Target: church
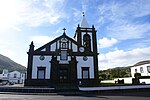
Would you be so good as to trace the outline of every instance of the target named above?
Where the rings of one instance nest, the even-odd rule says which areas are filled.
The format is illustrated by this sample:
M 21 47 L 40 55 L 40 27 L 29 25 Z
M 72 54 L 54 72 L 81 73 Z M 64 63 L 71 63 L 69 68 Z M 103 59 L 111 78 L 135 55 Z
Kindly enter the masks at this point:
M 80 26 L 79 23 L 76 29 L 75 34 L 73 38 L 69 37 L 65 31 L 67 29 L 63 28 L 64 31 L 61 36 L 58 37 L 46 44 L 35 50 L 33 40 L 30 45 L 29 50 L 27 53 L 28 55 L 27 76 L 26 80 L 25 81 L 25 86 L 39 86 L 54 87 L 60 84 L 65 84 L 79 86 L 96 86 L 100 84 L 99 82 L 98 69 L 98 59 L 97 44 L 96 31 L 94 25 L 91 26 L 93 27 L 89 27 L 85 17 L 85 15 L 83 15 L 83 16 L 81 24 Z

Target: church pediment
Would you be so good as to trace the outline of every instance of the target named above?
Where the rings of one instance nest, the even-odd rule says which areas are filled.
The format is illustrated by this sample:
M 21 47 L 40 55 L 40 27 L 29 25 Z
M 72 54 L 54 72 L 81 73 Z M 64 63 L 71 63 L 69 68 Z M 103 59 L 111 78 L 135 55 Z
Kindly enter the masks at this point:
M 55 52 L 56 50 L 63 49 L 72 50 L 73 52 L 77 52 L 77 49 L 79 45 L 76 41 L 71 38 L 64 33 L 64 34 L 60 36 L 48 43 L 35 50 L 35 52 Z

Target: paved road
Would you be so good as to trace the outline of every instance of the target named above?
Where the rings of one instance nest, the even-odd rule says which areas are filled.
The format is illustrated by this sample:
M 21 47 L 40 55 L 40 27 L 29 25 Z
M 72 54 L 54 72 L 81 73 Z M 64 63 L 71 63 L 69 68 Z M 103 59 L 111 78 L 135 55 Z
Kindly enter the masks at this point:
M 115 94 L 108 94 L 92 95 L 85 95 L 75 96 L 71 95 L 73 96 L 69 95 L 56 95 L 58 94 L 48 95 L 49 94 L 45 95 L 33 95 L 29 94 L 31 95 L 23 94 L 0 94 L 0 100 L 150 100 L 150 93 L 149 91 L 147 92 L 139 92 L 131 93 Z

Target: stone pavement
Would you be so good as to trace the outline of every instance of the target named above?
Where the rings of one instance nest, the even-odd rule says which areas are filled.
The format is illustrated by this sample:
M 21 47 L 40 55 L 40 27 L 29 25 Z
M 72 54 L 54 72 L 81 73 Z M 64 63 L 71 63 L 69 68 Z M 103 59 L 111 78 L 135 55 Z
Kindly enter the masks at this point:
M 138 92 L 122 93 L 115 93 L 117 94 L 112 93 L 106 94 L 108 93 L 102 94 L 90 94 L 92 93 L 88 94 L 90 93 L 80 95 L 76 95 L 58 94 L 53 95 L 45 94 L 38 94 L 40 95 L 34 94 L 8 94 L 10 93 L 6 94 L 1 94 L 0 92 L 0 100 L 149 100 L 150 96 L 149 93 L 150 95 L 150 91 L 143 92 L 138 91 Z

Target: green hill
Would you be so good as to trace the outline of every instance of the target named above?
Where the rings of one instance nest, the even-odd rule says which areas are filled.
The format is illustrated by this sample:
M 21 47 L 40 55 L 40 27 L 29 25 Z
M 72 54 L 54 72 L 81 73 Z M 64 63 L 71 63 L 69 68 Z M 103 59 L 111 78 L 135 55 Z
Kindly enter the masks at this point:
M 16 70 L 21 72 L 25 72 L 26 71 L 26 67 L 23 66 L 15 62 L 9 58 L 0 54 L 0 73 L 1 73 L 3 69 L 9 69 L 7 70 L 12 71 Z
M 130 67 L 118 67 L 114 68 L 105 70 L 100 70 L 99 72 L 99 76 L 101 80 L 108 80 L 116 78 L 122 78 L 127 77 L 131 77 L 131 74 Z

